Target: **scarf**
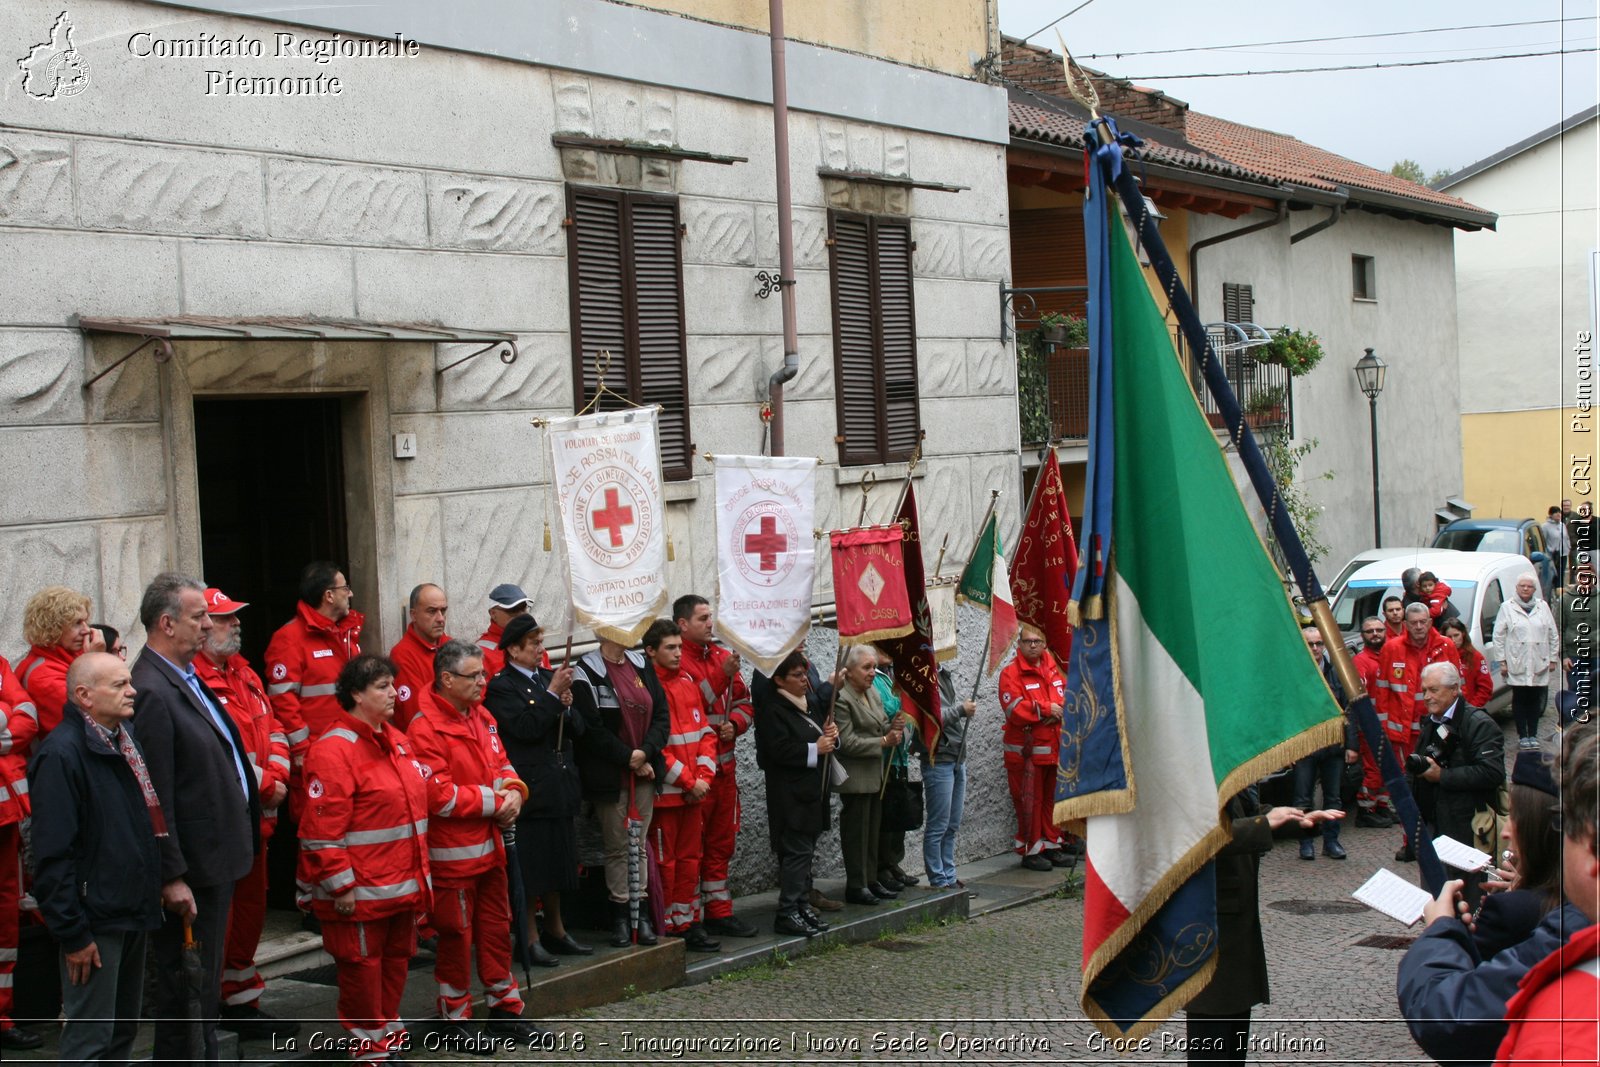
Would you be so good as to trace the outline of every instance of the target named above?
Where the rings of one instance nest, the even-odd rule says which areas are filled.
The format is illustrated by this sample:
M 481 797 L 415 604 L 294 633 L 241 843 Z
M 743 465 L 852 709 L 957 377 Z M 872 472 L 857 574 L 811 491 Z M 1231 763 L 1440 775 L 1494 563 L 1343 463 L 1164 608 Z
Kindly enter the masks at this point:
M 168 831 L 160 801 L 153 786 L 143 757 L 135 745 L 128 730 L 119 728 L 114 732 L 96 721 L 80 706 L 79 710 L 88 726 L 98 733 L 108 746 L 120 753 L 134 775 L 140 787 L 155 836 L 159 838 L 168 836 Z
M 1534 612 L 1536 603 L 1539 601 L 1537 592 L 1532 596 L 1525 599 L 1514 593 L 1511 602 L 1517 606 L 1527 614 L 1530 615 Z

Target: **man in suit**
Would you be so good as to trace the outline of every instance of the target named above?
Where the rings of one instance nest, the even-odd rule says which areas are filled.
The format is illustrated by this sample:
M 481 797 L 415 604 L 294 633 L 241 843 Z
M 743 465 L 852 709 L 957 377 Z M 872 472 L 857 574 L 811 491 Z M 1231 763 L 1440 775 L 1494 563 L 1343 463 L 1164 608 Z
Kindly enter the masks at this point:
M 212 626 L 202 582 L 182 575 L 163 572 L 152 581 L 143 594 L 139 612 L 148 640 L 131 671 L 136 690 L 134 722 L 151 780 L 163 809 L 169 835 L 160 839 L 161 896 L 166 915 L 151 944 L 156 978 L 150 1012 L 156 1019 L 154 1057 L 160 1062 L 218 1059 L 216 1006 L 220 999 L 221 961 L 234 883 L 249 873 L 259 846 L 260 805 L 254 775 L 248 770 L 244 743 L 233 721 L 197 676 L 192 664 Z M 186 923 L 200 947 L 204 986 L 195 992 L 202 1011 L 203 1050 L 190 1046 L 189 991 L 183 978 L 182 955 Z

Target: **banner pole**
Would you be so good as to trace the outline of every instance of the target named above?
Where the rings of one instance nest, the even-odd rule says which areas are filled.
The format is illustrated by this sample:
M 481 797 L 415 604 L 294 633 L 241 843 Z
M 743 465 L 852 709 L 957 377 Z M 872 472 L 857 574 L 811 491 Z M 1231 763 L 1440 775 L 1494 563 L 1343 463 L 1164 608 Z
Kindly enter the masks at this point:
M 949 538 L 949 534 L 947 531 L 943 538 L 934 569 L 933 578 L 937 579 L 939 576 L 939 572 L 942 567 L 942 561 L 946 553 Z

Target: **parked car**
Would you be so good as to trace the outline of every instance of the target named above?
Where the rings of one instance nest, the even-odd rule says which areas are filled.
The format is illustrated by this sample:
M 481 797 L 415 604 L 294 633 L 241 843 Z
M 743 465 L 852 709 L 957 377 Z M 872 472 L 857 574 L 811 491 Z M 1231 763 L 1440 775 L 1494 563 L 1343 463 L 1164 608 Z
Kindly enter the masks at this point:
M 1431 548 L 1475 552 L 1519 553 L 1537 565 L 1533 568 L 1540 576 L 1543 596 L 1551 598 L 1554 575 L 1554 565 L 1546 551 L 1544 535 L 1536 519 L 1483 518 L 1457 520 L 1443 526 L 1434 538 Z
M 1360 565 L 1350 573 L 1331 602 L 1333 616 L 1352 652 L 1360 648 L 1359 626 L 1362 618 L 1380 614 L 1383 601 L 1390 596 L 1404 596 L 1400 576 L 1409 567 L 1431 572 L 1451 588 L 1450 601 L 1467 627 L 1474 646 L 1487 657 L 1495 681 L 1497 698 L 1508 692 L 1498 673 L 1499 658 L 1493 644 L 1493 625 L 1504 600 L 1512 593 L 1518 576 L 1535 568 L 1531 560 L 1524 555 L 1500 552 L 1411 549 Z

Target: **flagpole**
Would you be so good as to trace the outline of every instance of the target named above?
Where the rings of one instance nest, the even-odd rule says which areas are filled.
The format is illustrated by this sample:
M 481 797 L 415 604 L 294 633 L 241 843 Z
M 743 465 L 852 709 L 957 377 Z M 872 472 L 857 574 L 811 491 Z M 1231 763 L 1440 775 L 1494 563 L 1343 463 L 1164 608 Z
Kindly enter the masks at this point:
M 976 552 L 984 532 L 995 513 L 1000 490 L 992 488 L 990 501 L 985 515 L 980 524 L 971 549 L 969 550 L 968 559 L 969 563 Z M 976 701 L 983 679 L 986 655 L 980 659 L 970 700 Z M 986 650 L 991 646 L 993 634 L 993 612 L 991 607 L 989 615 L 989 639 L 985 643 Z
M 933 577 L 936 579 L 939 577 L 939 572 L 942 567 L 942 561 L 946 553 L 949 538 L 949 534 L 947 531 L 943 538 L 935 566 Z
M 1285 559 L 1317 625 L 1338 676 L 1350 698 L 1350 710 L 1370 748 L 1379 760 L 1383 777 L 1417 854 L 1420 871 L 1430 891 L 1437 893 L 1445 881 L 1445 871 L 1423 829 L 1422 820 L 1403 769 L 1378 721 L 1371 696 L 1365 691 L 1291 516 L 1200 318 L 1170 256 L 1123 151 L 1124 136 L 1119 139 L 1108 120 L 1099 117 L 1086 128 L 1087 150 L 1095 157 L 1090 164 L 1105 167 L 1129 217 L 1137 223 L 1138 237 L 1187 341 L 1199 359 L 1206 385 L 1215 401 Z

